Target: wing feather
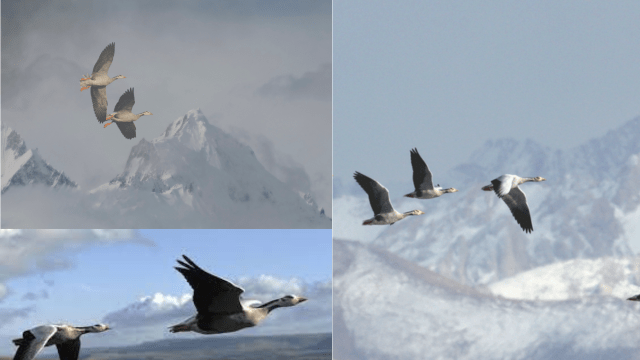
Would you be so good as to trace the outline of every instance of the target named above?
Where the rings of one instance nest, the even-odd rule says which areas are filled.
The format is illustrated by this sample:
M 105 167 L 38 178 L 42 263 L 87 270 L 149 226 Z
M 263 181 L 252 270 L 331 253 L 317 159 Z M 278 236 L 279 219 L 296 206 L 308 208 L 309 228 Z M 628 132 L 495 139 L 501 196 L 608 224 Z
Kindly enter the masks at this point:
M 80 339 L 79 337 L 74 340 L 68 341 L 61 344 L 56 345 L 58 352 L 60 360 L 78 360 L 80 348 L 81 346 Z
M 434 188 L 432 180 L 432 174 L 427 165 L 425 161 L 422 159 L 417 150 L 417 148 L 415 148 L 410 151 L 411 155 L 411 162 L 413 170 L 413 178 L 414 186 L 416 190 L 433 190 Z
M 511 191 L 512 185 L 515 178 L 513 175 L 503 175 L 491 181 L 493 185 L 493 189 L 497 195 L 497 196 L 501 198 L 506 195 Z
M 506 203 L 510 210 L 513 216 L 517 222 L 526 233 L 530 233 L 533 231 L 532 222 L 528 205 L 526 200 L 526 196 L 520 188 L 516 186 L 506 195 L 501 198 Z
M 354 178 L 368 195 L 371 207 L 375 215 L 382 213 L 386 213 L 393 212 L 394 210 L 390 202 L 389 193 L 386 188 L 376 181 L 356 171 L 354 174 Z
M 185 255 L 182 256 L 186 262 L 177 260 L 182 267 L 174 267 L 183 275 L 194 291 L 193 301 L 199 315 L 210 316 L 220 314 L 228 314 L 241 312 L 243 309 L 239 299 L 244 290 L 230 282 L 204 271 Z
M 106 122 L 107 112 L 107 101 L 106 86 L 91 86 L 90 89 L 94 112 L 96 117 L 100 123 Z
M 116 123 L 121 132 L 124 136 L 124 137 L 128 139 L 132 139 L 136 137 L 136 128 L 134 123 L 132 122 L 120 122 L 116 121 Z
M 54 325 L 43 325 L 24 332 L 23 335 L 23 340 L 16 353 L 13 360 L 32 360 L 44 347 L 49 339 L 56 333 L 57 329 Z
M 132 112 L 132 108 L 135 104 L 134 89 L 130 88 L 122 94 L 117 103 L 114 109 L 114 112 L 125 111 Z
M 110 66 L 113 60 L 114 55 L 115 51 L 115 43 L 110 43 L 112 44 L 107 45 L 100 55 L 99 58 L 95 64 L 93 70 L 93 74 L 107 75 Z

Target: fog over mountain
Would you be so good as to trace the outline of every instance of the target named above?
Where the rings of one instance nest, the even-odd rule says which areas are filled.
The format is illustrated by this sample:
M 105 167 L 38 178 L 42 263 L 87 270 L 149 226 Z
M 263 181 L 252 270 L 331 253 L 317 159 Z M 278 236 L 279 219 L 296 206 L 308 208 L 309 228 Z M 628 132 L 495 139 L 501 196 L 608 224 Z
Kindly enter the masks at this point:
M 262 166 L 252 149 L 210 123 L 198 108 L 171 123 L 162 135 L 150 141 L 143 138 L 132 148 L 124 170 L 109 182 L 87 192 L 78 190 L 58 189 L 58 184 L 30 178 L 32 171 L 27 171 L 17 164 L 11 170 L 15 173 L 27 173 L 18 185 L 35 183 L 47 185 L 43 187 L 4 186 L 2 227 L 77 228 L 215 228 L 330 228 L 331 221 L 316 204 L 311 193 L 302 193 L 279 180 Z M 4 142 L 5 148 L 16 142 Z M 3 175 L 6 164 L 3 160 Z M 3 158 L 8 151 L 3 150 Z

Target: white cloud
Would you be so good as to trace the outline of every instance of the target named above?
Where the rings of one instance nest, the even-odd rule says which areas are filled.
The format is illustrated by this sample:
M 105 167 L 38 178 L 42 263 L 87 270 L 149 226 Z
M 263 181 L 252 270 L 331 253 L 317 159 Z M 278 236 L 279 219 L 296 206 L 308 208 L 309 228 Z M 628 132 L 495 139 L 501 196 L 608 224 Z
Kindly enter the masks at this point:
M 73 266 L 73 260 L 67 257 L 71 253 L 78 251 L 87 245 L 116 243 L 120 242 L 137 242 L 149 245 L 153 244 L 150 240 L 142 238 L 137 231 L 133 230 L 0 230 L 0 299 L 7 295 L 8 290 L 4 282 L 12 278 L 24 276 L 35 273 L 40 273 L 65 269 Z
M 34 311 L 34 307 L 26 307 L 14 309 L 0 309 L 0 328 L 10 323 L 14 320 L 20 318 L 26 318 L 30 313 Z
M 119 328 L 130 327 L 147 327 L 166 322 L 170 319 L 189 317 L 195 313 L 195 308 L 191 300 L 192 294 L 184 294 L 181 296 L 174 296 L 157 293 L 152 296 L 147 296 L 142 298 L 136 302 L 108 314 L 104 318 L 104 322 L 113 327 Z

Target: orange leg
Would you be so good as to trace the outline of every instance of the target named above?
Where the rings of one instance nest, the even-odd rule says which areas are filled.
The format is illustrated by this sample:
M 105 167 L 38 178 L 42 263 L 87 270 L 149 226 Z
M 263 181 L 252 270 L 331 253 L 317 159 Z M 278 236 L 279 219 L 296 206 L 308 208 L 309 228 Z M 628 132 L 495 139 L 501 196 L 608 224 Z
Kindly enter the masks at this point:
M 104 128 L 105 128 L 109 125 L 113 123 L 114 122 L 111 122 L 106 124 L 105 123 Z
M 82 91 L 90 88 L 90 86 L 85 86 L 87 87 L 82 87 L 81 90 Z
M 91 78 L 89 77 L 85 77 L 87 78 L 83 78 L 79 79 L 82 81 L 84 80 L 88 80 Z
M 111 120 L 109 119 L 113 118 L 113 115 L 111 115 L 107 117 L 106 120 Z

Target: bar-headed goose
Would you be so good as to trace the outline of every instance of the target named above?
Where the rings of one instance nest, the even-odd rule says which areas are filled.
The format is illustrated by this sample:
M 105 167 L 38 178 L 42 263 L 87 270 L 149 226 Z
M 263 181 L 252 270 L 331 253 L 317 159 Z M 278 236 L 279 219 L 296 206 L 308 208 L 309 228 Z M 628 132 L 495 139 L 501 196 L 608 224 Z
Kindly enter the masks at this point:
M 193 300 L 197 314 L 182 322 L 169 328 L 171 332 L 186 332 L 190 331 L 205 334 L 214 334 L 232 332 L 257 325 L 268 316 L 272 310 L 281 307 L 288 307 L 296 305 L 307 300 L 306 298 L 292 295 L 288 295 L 281 298 L 260 305 L 252 300 L 251 305 L 241 303 L 240 296 L 244 290 L 235 284 L 204 271 L 185 255 L 182 256 L 186 262 L 177 260 L 182 267 L 175 267 L 185 278 L 194 291 Z
M 91 88 L 91 96 L 95 115 L 100 123 L 106 122 L 107 110 L 107 103 L 106 86 L 108 85 L 117 79 L 126 78 L 125 76 L 120 75 L 110 78 L 107 74 L 115 53 L 115 43 L 111 43 L 103 50 L 94 66 L 92 74 L 80 79 L 81 91 Z
M 492 184 L 482 187 L 482 190 L 487 191 L 493 191 L 506 203 L 517 222 L 526 233 L 531 233 L 533 230 L 531 218 L 525 193 L 517 186 L 526 182 L 536 182 L 545 181 L 546 179 L 541 177 L 527 178 L 522 178 L 515 175 L 505 174 L 491 181 Z
M 388 190 L 378 182 L 356 171 L 354 174 L 354 178 L 356 181 L 368 195 L 371 207 L 374 213 L 374 217 L 363 222 L 363 225 L 391 225 L 400 220 L 408 216 L 415 215 L 421 215 L 425 213 L 420 210 L 414 210 L 403 213 L 397 211 L 391 206 Z
M 60 360 L 77 360 L 79 355 L 80 347 L 80 336 L 87 333 L 96 333 L 105 331 L 110 329 L 108 325 L 101 324 L 85 327 L 77 327 L 69 325 L 42 325 L 23 332 L 22 338 L 12 340 L 14 344 L 19 346 L 13 360 L 31 360 L 46 346 L 56 345 Z
M 444 189 L 438 185 L 439 186 L 434 187 L 432 179 L 432 174 L 426 163 L 419 154 L 416 147 L 410 151 L 412 168 L 413 168 L 413 181 L 415 189 L 414 192 L 404 195 L 406 197 L 422 199 L 429 199 L 438 197 L 446 193 L 450 193 L 457 192 L 457 189 L 453 188 Z
M 114 109 L 115 112 L 109 115 L 106 119 L 113 121 L 104 125 L 105 128 L 112 123 L 116 123 L 121 132 L 128 140 L 136 137 L 136 128 L 133 122 L 137 120 L 142 116 L 147 115 L 154 115 L 150 112 L 146 111 L 139 114 L 132 114 L 132 108 L 135 104 L 134 89 L 130 87 L 120 98 Z

